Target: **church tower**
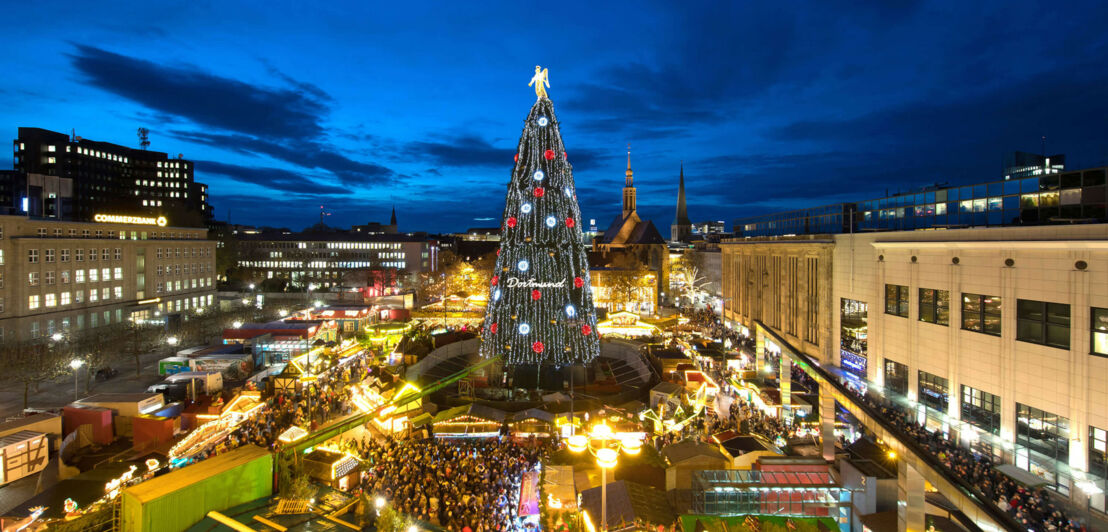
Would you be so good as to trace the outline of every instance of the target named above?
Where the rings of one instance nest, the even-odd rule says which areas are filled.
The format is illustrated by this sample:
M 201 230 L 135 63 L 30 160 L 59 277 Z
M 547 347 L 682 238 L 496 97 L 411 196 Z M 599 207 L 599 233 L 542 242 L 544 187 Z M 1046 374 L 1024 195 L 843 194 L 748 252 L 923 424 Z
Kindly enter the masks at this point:
M 625 219 L 636 211 L 636 190 L 633 184 L 633 175 L 630 162 L 630 144 L 628 144 L 627 155 L 627 167 L 625 175 L 625 186 L 623 189 L 623 205 L 622 216 Z
M 687 216 L 687 212 L 683 171 L 683 161 L 680 170 L 678 198 L 675 222 L 671 226 L 671 242 L 686 242 L 690 239 L 692 232 L 691 222 Z

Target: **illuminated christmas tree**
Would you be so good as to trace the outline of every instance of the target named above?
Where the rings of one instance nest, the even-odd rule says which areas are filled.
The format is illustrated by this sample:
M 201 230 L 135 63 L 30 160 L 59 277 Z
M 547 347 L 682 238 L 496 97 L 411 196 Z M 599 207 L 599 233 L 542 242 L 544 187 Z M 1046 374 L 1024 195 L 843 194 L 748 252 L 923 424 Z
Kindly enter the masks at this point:
M 536 68 L 536 92 L 539 97 L 528 115 L 518 146 L 516 161 L 508 187 L 496 267 L 492 278 L 481 352 L 484 357 L 500 356 L 509 365 L 533 364 L 558 366 L 589 362 L 599 355 L 599 338 L 596 328 L 596 314 L 590 289 L 587 258 L 574 182 L 552 103 L 547 97 L 543 86 L 546 71 Z

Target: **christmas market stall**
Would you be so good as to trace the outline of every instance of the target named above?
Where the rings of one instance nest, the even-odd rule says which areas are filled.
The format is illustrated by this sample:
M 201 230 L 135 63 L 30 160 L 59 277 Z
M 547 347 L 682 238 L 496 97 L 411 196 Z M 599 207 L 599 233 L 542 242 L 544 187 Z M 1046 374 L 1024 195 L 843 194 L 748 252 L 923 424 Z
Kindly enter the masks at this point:
M 471 437 L 478 438 L 498 436 L 507 416 L 505 412 L 486 405 L 472 403 L 441 411 L 433 419 L 433 426 L 434 434 L 439 437 Z
M 333 449 L 320 447 L 313 450 L 303 457 L 304 470 L 312 478 L 339 490 L 347 490 L 351 488 L 357 483 L 358 473 L 360 463 L 358 459 L 349 454 Z
M 512 435 L 518 437 L 527 437 L 531 436 L 542 437 L 547 437 L 551 435 L 554 429 L 554 415 L 544 410 L 537 408 L 531 408 L 512 414 L 508 419 L 508 425 Z

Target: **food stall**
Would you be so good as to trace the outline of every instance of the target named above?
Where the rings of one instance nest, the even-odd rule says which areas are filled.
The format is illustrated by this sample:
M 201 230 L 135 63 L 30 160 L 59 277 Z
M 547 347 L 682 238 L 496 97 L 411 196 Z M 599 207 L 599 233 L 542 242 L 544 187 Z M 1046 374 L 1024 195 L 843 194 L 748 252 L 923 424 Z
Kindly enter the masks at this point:
M 435 415 L 432 422 L 434 433 L 437 437 L 473 437 L 478 438 L 498 436 L 507 416 L 505 412 L 485 405 L 471 403 L 442 411 Z
M 312 478 L 322 482 L 333 488 L 345 491 L 356 485 L 358 478 L 358 469 L 360 461 L 349 454 L 336 450 L 322 447 L 314 449 L 303 457 L 304 471 Z
M 528 437 L 532 436 L 541 437 L 546 437 L 550 436 L 554 429 L 554 415 L 542 409 L 536 408 L 530 408 L 510 415 L 508 418 L 508 425 L 512 435 L 516 437 Z

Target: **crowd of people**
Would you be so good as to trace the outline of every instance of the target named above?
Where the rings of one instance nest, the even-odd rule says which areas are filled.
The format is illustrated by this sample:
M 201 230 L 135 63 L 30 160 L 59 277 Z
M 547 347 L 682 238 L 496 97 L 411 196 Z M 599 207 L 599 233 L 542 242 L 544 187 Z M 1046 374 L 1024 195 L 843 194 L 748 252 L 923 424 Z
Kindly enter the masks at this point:
M 475 532 L 524 530 L 528 527 L 517 515 L 521 480 L 525 472 L 533 470 L 550 447 L 543 445 L 522 445 L 508 438 L 497 438 L 476 440 L 428 439 L 384 439 L 363 439 L 353 444 L 354 450 L 366 464 L 359 488 L 375 497 L 382 497 L 399 512 L 415 519 L 451 530 L 469 529 Z
M 886 400 L 879 400 L 870 395 L 860 396 L 874 408 L 899 431 L 917 442 L 943 465 L 953 478 L 963 479 L 967 484 L 978 492 L 983 500 L 992 502 L 1029 530 L 1064 531 L 1077 531 L 1084 530 L 1083 526 L 1068 517 L 1065 511 L 1054 504 L 1043 487 L 1033 489 L 1022 486 L 994 468 L 992 457 L 958 445 L 939 431 L 929 431 L 917 422 L 915 416 Z
M 266 399 L 262 408 L 237 426 L 221 441 L 209 448 L 199 450 L 194 457 L 199 460 L 248 444 L 252 444 L 271 449 L 277 446 L 277 438 L 285 431 L 294 425 L 314 429 L 332 419 L 350 414 L 353 408 L 351 383 L 362 382 L 369 374 L 369 356 L 360 356 L 346 363 L 330 368 L 319 375 L 316 381 L 305 385 L 298 391 L 278 391 Z

